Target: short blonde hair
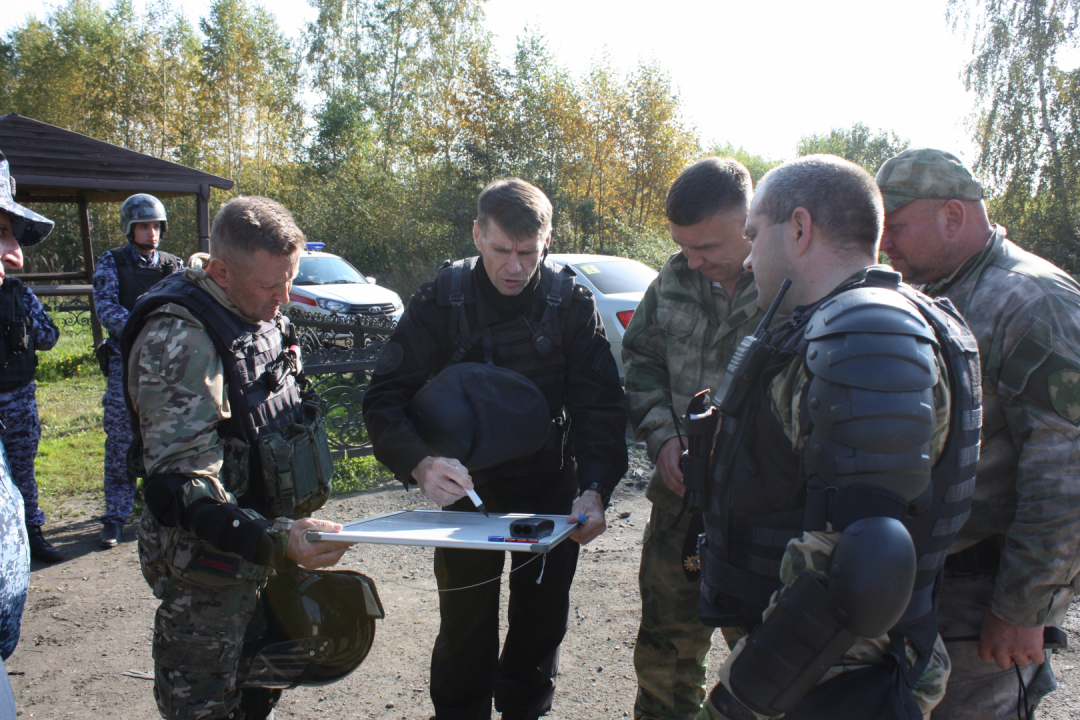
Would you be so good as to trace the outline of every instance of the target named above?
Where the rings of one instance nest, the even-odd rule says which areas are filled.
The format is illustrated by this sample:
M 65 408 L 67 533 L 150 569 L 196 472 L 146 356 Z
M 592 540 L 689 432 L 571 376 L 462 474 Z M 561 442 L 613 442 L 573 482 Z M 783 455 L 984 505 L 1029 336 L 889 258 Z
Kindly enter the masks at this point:
M 292 256 L 298 254 L 305 246 L 306 238 L 287 209 L 272 199 L 260 196 L 243 196 L 234 199 L 223 205 L 215 217 L 210 235 L 210 257 L 225 259 L 236 254 L 250 255 L 261 249 L 272 256 Z

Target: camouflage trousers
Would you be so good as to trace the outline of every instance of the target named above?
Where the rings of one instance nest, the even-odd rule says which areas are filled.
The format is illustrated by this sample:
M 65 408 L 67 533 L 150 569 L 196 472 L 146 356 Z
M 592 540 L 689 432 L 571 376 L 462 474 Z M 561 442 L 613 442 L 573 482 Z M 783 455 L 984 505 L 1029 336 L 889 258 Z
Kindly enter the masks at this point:
M 100 519 L 103 523 L 125 523 L 133 510 L 136 487 L 136 480 L 128 475 L 126 457 L 132 438 L 130 421 L 122 390 L 122 363 L 118 352 L 114 352 L 110 359 L 107 387 L 102 400 L 104 413 L 103 423 L 106 434 L 104 468 L 104 488 L 106 511 Z
M 146 510 L 139 525 L 139 553 L 143 574 L 161 602 L 155 617 L 152 648 L 155 670 L 154 695 L 161 715 L 168 720 L 206 720 L 228 718 L 238 720 L 264 718 L 280 695 L 280 691 L 240 689 L 241 677 L 246 673 L 242 651 L 245 641 L 264 632 L 266 622 L 259 592 L 265 581 L 262 572 L 250 566 L 227 578 L 218 573 L 201 570 L 202 565 L 217 567 L 229 562 L 246 565 L 240 558 L 211 554 L 212 563 L 200 563 L 208 548 L 183 530 L 163 529 Z
M 977 654 L 978 641 L 951 639 L 976 637 L 980 634 L 985 611 L 994 589 L 995 576 L 956 577 L 947 570 L 939 594 L 939 631 L 945 641 L 953 667 L 944 698 L 932 715 L 933 720 L 1002 720 L 1022 716 L 1021 700 L 1026 697 L 1026 706 L 1032 714 L 1042 698 L 1058 688 L 1048 653 L 1046 662 L 1020 669 L 1019 678 L 1015 667 L 1003 671 L 993 662 L 984 662 Z M 1073 593 L 1066 587 L 1057 595 L 1046 623 L 1061 626 Z M 1026 689 L 1021 694 L 1020 677 Z
M 704 699 L 708 652 L 711 647 L 713 629 L 700 623 L 697 611 L 701 580 L 691 582 L 686 579 L 682 564 L 683 543 L 691 520 L 688 514 L 681 518 L 677 527 L 672 527 L 677 516 L 665 511 L 659 503 L 654 503 L 644 537 L 639 574 L 639 584 L 642 601 L 642 613 L 634 654 L 638 685 L 634 714 L 636 720 L 691 720 L 696 717 Z
M 19 489 L 23 499 L 26 526 L 45 525 L 46 517 L 38 505 L 38 492 L 34 466 L 40 439 L 41 429 L 36 400 L 36 383 L 32 382 L 13 391 L 0 393 L 0 438 L 6 451 L 12 480 Z

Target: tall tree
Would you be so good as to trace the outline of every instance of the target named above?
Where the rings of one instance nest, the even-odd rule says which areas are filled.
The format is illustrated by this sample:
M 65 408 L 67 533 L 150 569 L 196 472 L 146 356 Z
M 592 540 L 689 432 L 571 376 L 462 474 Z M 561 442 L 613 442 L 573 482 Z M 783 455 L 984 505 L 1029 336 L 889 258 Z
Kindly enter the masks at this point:
M 909 147 L 910 141 L 901 139 L 895 132 L 882 130 L 875 133 L 867 126 L 860 122 L 855 122 L 850 129 L 835 128 L 826 134 L 803 136 L 797 145 L 796 152 L 799 157 L 814 154 L 830 154 L 842 157 L 859 165 L 873 176 L 885 161 Z
M 974 168 L 989 179 L 995 198 L 996 217 L 1010 226 L 1010 234 L 1075 272 L 1080 268 L 1080 219 L 1077 178 L 1080 148 L 1075 126 L 1080 100 L 1076 90 L 1076 70 L 1064 71 L 1057 66 L 1059 51 L 1077 46 L 1080 0 L 950 0 L 947 12 L 955 30 L 962 28 L 971 38 L 974 57 L 963 70 L 964 85 L 980 98 L 974 128 L 979 154 Z
M 300 62 L 298 54 L 280 31 L 273 16 L 261 7 L 249 7 L 244 0 L 214 0 L 209 16 L 199 23 L 205 37 L 201 54 L 200 123 L 203 134 L 201 146 L 207 160 L 204 164 L 236 180 L 238 192 L 267 192 L 274 180 L 274 168 L 294 159 L 302 137 L 304 113 L 298 98 L 300 79 Z
M 731 143 L 721 144 L 715 143 L 707 153 L 713 156 L 730 157 L 738 161 L 748 169 L 755 186 L 768 171 L 782 163 L 782 160 L 771 160 L 759 155 L 752 154 L 741 145 L 737 147 Z

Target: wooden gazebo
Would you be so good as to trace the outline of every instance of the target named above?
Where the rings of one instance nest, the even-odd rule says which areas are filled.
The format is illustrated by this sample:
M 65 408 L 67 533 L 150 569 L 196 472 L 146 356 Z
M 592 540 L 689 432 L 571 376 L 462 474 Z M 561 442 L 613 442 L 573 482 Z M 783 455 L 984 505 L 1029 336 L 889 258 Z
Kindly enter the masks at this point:
M 20 274 L 27 282 L 86 281 L 86 285 L 32 286 L 38 295 L 91 295 L 95 256 L 90 231 L 88 202 L 119 202 L 136 193 L 144 192 L 163 198 L 195 195 L 196 199 L 197 225 L 200 249 L 207 252 L 209 245 L 209 200 L 211 187 L 228 190 L 234 186 L 234 181 L 105 142 L 55 126 L 12 113 L 0 115 L 0 147 L 9 162 L 12 176 L 16 179 L 16 201 L 20 203 L 76 203 L 79 207 L 85 270 L 77 272 Z M 93 320 L 95 342 L 102 338 L 95 312 Z

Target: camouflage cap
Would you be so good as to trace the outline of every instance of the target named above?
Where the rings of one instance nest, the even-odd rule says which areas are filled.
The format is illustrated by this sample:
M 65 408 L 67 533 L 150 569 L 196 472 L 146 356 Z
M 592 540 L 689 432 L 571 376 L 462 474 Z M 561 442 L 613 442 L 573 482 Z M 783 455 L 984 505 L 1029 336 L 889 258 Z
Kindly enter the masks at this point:
M 950 153 L 928 148 L 907 149 L 885 162 L 876 174 L 876 182 L 883 196 L 885 212 L 889 213 L 917 199 L 968 200 L 984 199 L 983 185 L 976 181 L 958 158 Z

